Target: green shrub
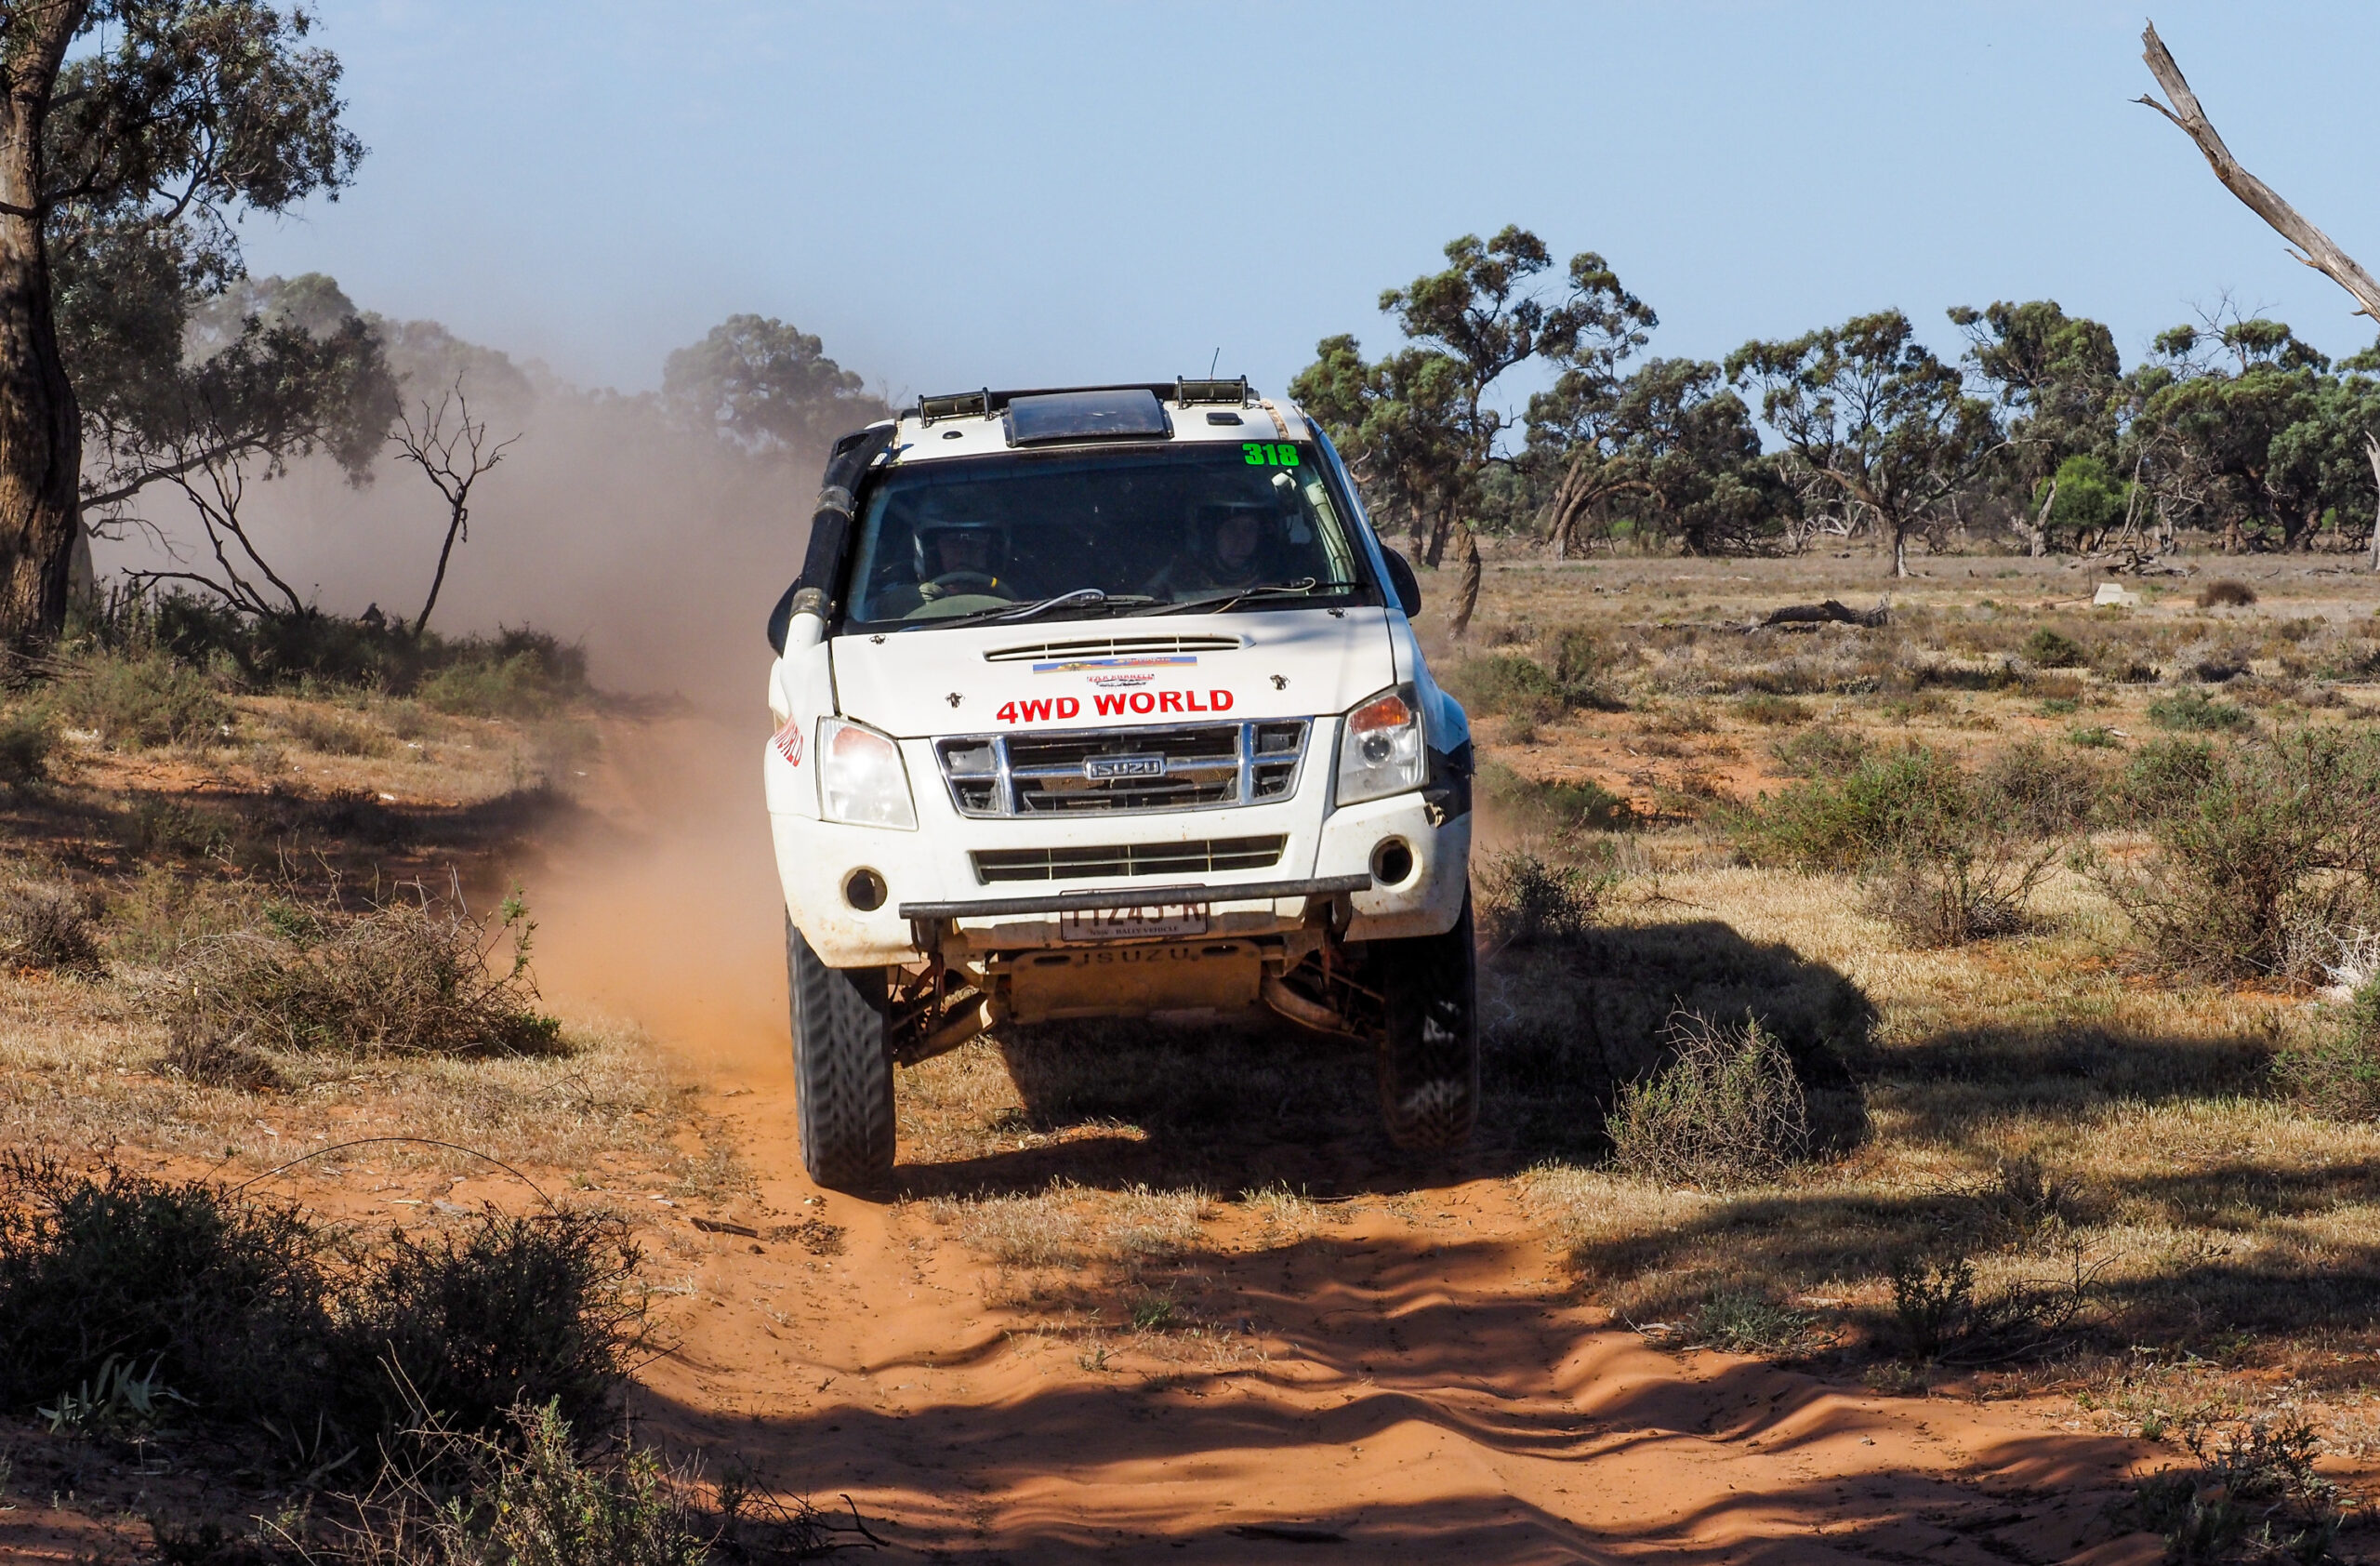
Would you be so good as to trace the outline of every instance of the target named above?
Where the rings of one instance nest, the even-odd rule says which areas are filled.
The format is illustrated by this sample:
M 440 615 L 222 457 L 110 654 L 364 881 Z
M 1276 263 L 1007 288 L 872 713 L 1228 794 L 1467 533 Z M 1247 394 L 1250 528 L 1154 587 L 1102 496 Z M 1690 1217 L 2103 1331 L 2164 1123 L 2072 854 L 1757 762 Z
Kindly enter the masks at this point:
M 1807 704 L 1800 699 L 1762 692 L 1756 692 L 1738 698 L 1734 705 L 1737 713 L 1747 721 L 1771 726 L 1795 725 L 1808 722 L 1811 716 Z
M 1473 783 L 1480 803 L 1500 812 L 1512 826 L 1524 832 L 1563 833 L 1582 830 L 1622 830 L 1637 823 L 1629 803 L 1587 778 L 1572 782 L 1539 782 L 1525 777 L 1499 762 L 1481 763 Z
M 1527 946 L 1545 939 L 1576 936 L 1593 925 L 1601 903 L 1618 878 L 1606 865 L 1595 870 L 1578 865 L 1550 863 L 1527 849 L 1515 849 L 1491 856 L 1476 873 L 1480 923 L 1491 940 L 1509 946 Z
M 1828 777 L 1842 776 L 1858 769 L 1870 754 L 1871 743 L 1856 730 L 1822 724 L 1776 741 L 1770 748 L 1770 753 L 1783 770 L 1796 776 Z
M 344 1294 L 328 1345 L 350 1428 L 403 1430 L 430 1410 L 450 1427 L 477 1431 L 499 1430 L 515 1407 L 551 1405 L 568 1424 L 590 1434 L 610 1427 L 615 1394 L 642 1330 L 642 1301 L 630 1286 L 640 1254 L 620 1221 L 568 1212 L 517 1218 L 490 1212 L 462 1234 L 392 1235 L 365 1274 Z
M 2178 731 L 2214 733 L 2253 728 L 2254 721 L 2252 715 L 2236 705 L 2212 699 L 2198 689 L 2185 689 L 2149 703 L 2148 716 L 2157 726 Z
M 2165 967 L 2226 978 L 2302 975 L 2326 956 L 2340 931 L 2371 925 L 2380 896 L 2380 738 L 2311 727 L 2279 735 L 2268 744 L 2211 754 L 2210 775 L 2187 800 L 2148 822 L 2156 852 L 2139 868 L 2101 863 L 2096 869 L 2103 886 L 2130 915 L 2146 949 Z
M 321 1402 L 315 1352 L 330 1327 L 328 1287 L 319 1264 L 320 1239 L 297 1209 L 243 1197 L 205 1183 L 158 1180 L 109 1166 L 94 1177 L 73 1174 L 53 1160 L 15 1152 L 0 1158 L 0 1406 L 18 1413 L 98 1379 L 112 1357 L 188 1401 L 194 1414 L 235 1424 Z
M 2058 669 L 2080 667 L 2088 660 L 2088 652 L 2081 644 L 2046 626 L 2035 629 L 2023 644 L 2023 655 L 2028 661 L 2041 668 Z
M 280 727 L 299 744 L 321 754 L 358 757 L 385 755 L 391 748 L 388 735 L 360 718 L 308 705 L 295 707 L 277 717 Z
M 2076 725 L 2069 729 L 2064 737 L 2065 743 L 2082 749 L 2101 750 L 2121 748 L 2122 741 L 2113 730 L 2104 725 Z
M 1810 872 L 1857 870 L 1892 855 L 1911 842 L 1969 809 L 1967 779 L 1953 761 L 1914 745 L 1884 757 L 1865 759 L 1845 775 L 1793 785 L 1763 807 L 1746 814 L 1738 824 L 1735 845 L 1752 862 Z
M 643 1304 L 631 1281 L 639 1257 L 619 1221 L 559 1211 L 528 1219 L 484 1212 L 462 1230 L 430 1238 L 394 1234 L 377 1250 L 348 1243 L 334 1266 L 331 1238 L 298 1210 L 202 1181 L 169 1181 L 109 1167 L 86 1175 L 22 1153 L 0 1156 L 0 1412 L 29 1413 L 40 1402 L 66 1414 L 133 1400 L 229 1438 L 271 1433 L 283 1460 L 336 1464 L 342 1450 L 363 1469 L 402 1453 L 411 1432 L 497 1439 L 520 1404 L 549 1404 L 589 1440 L 610 1428 L 614 1397 L 643 1334 Z
M 1721 1286 L 1711 1291 L 1686 1325 L 1686 1342 L 1738 1354 L 1792 1358 L 1808 1354 L 1827 1342 L 1815 1316 L 1781 1302 L 1765 1289 L 1743 1286 Z
M 1508 714 L 1543 723 L 1562 715 L 1569 707 L 1554 676 L 1536 661 L 1521 654 L 1494 654 L 1459 663 L 1446 675 L 1445 683 L 1470 713 L 1480 715 Z M 438 706 L 425 691 L 425 699 Z
M 2067 837 L 2086 830 L 2101 810 L 2109 785 L 2099 767 L 2087 759 L 2028 738 L 2008 748 L 1984 765 L 1976 782 L 1978 797 L 1990 811 L 2006 816 L 2016 829 L 2040 838 Z
M 2339 1488 L 2313 1466 L 2321 1446 L 2310 1423 L 2258 1419 L 2232 1430 L 2220 1448 L 2212 1444 L 2202 1425 L 2190 1428 L 2184 1439 L 2198 1466 L 2194 1470 L 2165 1470 L 2136 1483 L 2132 1508 L 2146 1530 L 2164 1535 L 2167 1560 L 2183 1563 L 2242 1561 L 2318 1563 L 2335 1559 L 2331 1548 L 2344 1524 Z
M 2135 752 L 2117 783 L 2113 803 L 2136 822 L 2149 822 L 2192 807 L 2202 790 L 2215 781 L 2221 769 L 2214 745 L 2207 741 L 2161 737 L 2145 742 Z
M 47 699 L 52 710 L 71 725 L 96 732 L 106 744 L 135 749 L 173 744 L 199 743 L 218 737 L 231 723 L 232 711 L 208 679 L 162 652 L 133 657 L 85 656 L 68 661 L 52 682 Z
M 1674 1021 L 1669 1037 L 1673 1057 L 1664 1068 L 1620 1088 L 1606 1121 L 1615 1167 L 1638 1177 L 1667 1185 L 1735 1186 L 1770 1180 L 1807 1155 L 1811 1136 L 1806 1100 L 1790 1055 L 1750 1015 L 1740 1028 L 1723 1028 L 1690 1014 Z
M 46 714 L 30 706 L 0 713 L 0 784 L 18 789 L 42 782 L 48 776 L 48 759 L 55 744 L 55 728 Z
M 2380 1118 L 2380 973 L 2372 972 L 2373 952 L 2366 951 L 2347 1002 L 2337 1015 L 2327 1020 L 2310 1043 L 2279 1055 L 2274 1067 L 2277 1082 L 2313 1112 L 2343 1121 L 2368 1121 Z

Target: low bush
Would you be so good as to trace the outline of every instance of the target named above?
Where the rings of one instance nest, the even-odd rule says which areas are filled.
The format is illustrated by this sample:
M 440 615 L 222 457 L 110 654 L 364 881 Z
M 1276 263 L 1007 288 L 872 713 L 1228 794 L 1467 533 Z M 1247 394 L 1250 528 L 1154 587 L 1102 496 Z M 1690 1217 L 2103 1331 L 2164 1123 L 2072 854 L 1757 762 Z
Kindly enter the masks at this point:
M 2033 922 L 2028 905 L 2056 854 L 2056 845 L 2034 844 L 2029 851 L 2002 830 L 1986 828 L 1901 850 L 1867 878 L 1865 910 L 1893 926 L 1907 943 L 1921 949 L 1946 948 L 2023 933 Z
M 2183 773 L 2203 764 L 2203 781 L 2148 822 L 2156 852 L 2140 867 L 2100 862 L 2096 874 L 2111 897 L 2130 914 L 2146 951 L 2166 968 L 2222 978 L 2306 975 L 2331 955 L 2340 932 L 2371 927 L 2380 896 L 2380 739 L 2323 727 L 2280 734 L 2269 744 L 2167 758 Z
M 2380 974 L 2365 972 L 2336 1015 L 2325 1019 L 2311 1042 L 2278 1055 L 2273 1067 L 2278 1085 L 2313 1112 L 2339 1121 L 2366 1121 L 2380 1119 Z
M 1593 925 L 1601 904 L 1617 879 L 1607 864 L 1596 869 L 1575 864 L 1550 863 L 1526 848 L 1492 855 L 1475 873 L 1479 923 L 1490 939 L 1503 946 L 1523 946 L 1580 935 Z
M 1916 1361 L 1980 1366 L 2043 1355 L 2068 1342 L 2089 1300 L 2088 1279 L 2077 1255 L 2069 1277 L 2051 1283 L 2016 1282 L 1990 1292 L 1979 1290 L 1973 1263 L 1964 1254 L 1952 1252 L 1931 1255 L 1907 1254 L 1894 1263 L 1888 1275 L 1894 1313 L 1905 1358 Z
M 2140 745 L 2118 779 L 2109 803 L 2137 824 L 2153 821 L 2192 807 L 2202 790 L 2215 781 L 2221 769 L 2214 745 L 2208 741 L 2157 737 Z
M 250 690 L 357 689 L 404 695 L 428 683 L 437 683 L 445 710 L 479 716 L 530 717 L 545 715 L 588 694 L 585 649 L 533 629 L 506 629 L 492 637 L 444 638 L 431 631 L 416 639 L 382 616 L 347 617 L 318 611 L 270 617 L 243 616 L 209 597 L 172 592 L 119 592 L 100 603 L 81 604 L 70 621 L 68 644 L 92 650 L 87 656 L 117 661 L 160 659 L 190 668 L 224 669 Z
M 15 1152 L 0 1159 L 0 1406 L 18 1413 L 101 1378 L 111 1359 L 186 1401 L 193 1415 L 236 1425 L 322 1402 L 318 1353 L 330 1327 L 329 1286 L 321 1264 L 322 1239 L 296 1208 L 247 1199 L 205 1183 L 163 1181 L 109 1167 L 94 1176 L 73 1173 L 55 1161 Z
M 1473 784 L 1479 802 L 1500 813 L 1509 825 L 1521 831 L 1563 834 L 1584 830 L 1618 831 L 1636 825 L 1636 817 L 1628 802 L 1588 778 L 1570 782 L 1540 782 L 1524 776 L 1498 762 L 1481 763 Z
M 0 786 L 20 789 L 45 781 L 48 775 L 48 762 L 55 744 L 55 728 L 46 713 L 31 706 L 0 712 Z
M 2147 711 L 2150 722 L 2160 727 L 2185 732 L 2217 733 L 2254 728 L 2254 717 L 2240 707 L 2208 697 L 2202 691 L 2188 688 L 2149 702 Z
M 358 717 L 309 705 L 295 707 L 278 718 L 279 726 L 294 740 L 308 749 L 325 755 L 362 757 L 383 755 L 392 748 L 389 735 Z
M 231 710 L 213 683 L 201 674 L 161 652 L 128 657 L 87 654 L 66 661 L 51 682 L 46 705 L 69 724 L 96 733 L 105 744 L 131 749 L 199 743 L 218 737 L 232 722 Z
M 1734 704 L 1737 714 L 1750 722 L 1770 726 L 1796 725 L 1809 722 L 1811 715 L 1808 704 L 1801 699 L 1762 692 L 1755 692 L 1738 698 Z
M 426 1238 L 395 1233 L 379 1248 L 334 1245 L 299 1210 L 202 1181 L 167 1181 L 111 1167 L 77 1174 L 55 1161 L 16 1153 L 0 1160 L 0 1411 L 29 1413 L 37 1403 L 102 1427 L 112 1408 L 204 1427 L 229 1439 L 271 1434 L 277 1461 L 359 1471 L 403 1452 L 408 1430 L 500 1438 L 516 1404 L 549 1404 L 590 1439 L 606 1431 L 628 1360 L 643 1339 L 643 1302 L 632 1281 L 640 1257 L 618 1221 L 561 1211 L 526 1218 L 484 1212 L 460 1230 Z
M 96 915 L 91 900 L 71 888 L 36 881 L 20 880 L 0 885 L 0 962 L 17 966 L 50 970 L 95 970 L 101 966 Z
M 1540 663 L 1523 654 L 1502 653 L 1467 659 L 1448 670 L 1444 682 L 1470 713 L 1476 715 L 1511 715 L 1542 723 L 1561 716 L 1569 707 L 1554 676 Z M 441 704 L 426 690 L 423 698 L 433 706 Z
M 1775 741 L 1769 753 L 1782 770 L 1793 776 L 1829 777 L 1842 776 L 1858 769 L 1872 749 L 1867 738 L 1857 730 L 1822 724 Z
M 2217 579 L 2203 586 L 2196 596 L 2197 604 L 2202 608 L 2227 606 L 2242 607 L 2252 605 L 2258 602 L 2258 595 L 2251 586 L 2235 579 Z
M 1712 1289 L 1686 1323 L 1683 1338 L 1686 1343 L 1733 1353 L 1789 1359 L 1808 1355 L 1830 1342 L 1815 1315 L 1783 1303 L 1764 1288 L 1725 1285 Z
M 509 901 L 494 922 L 425 901 L 390 903 L 357 915 L 328 908 L 271 902 L 246 928 L 194 938 L 178 951 L 156 989 L 169 1040 L 169 1065 L 197 1081 L 234 1081 L 257 1071 L 258 1051 L 469 1055 L 550 1054 L 562 1049 L 558 1022 L 540 1012 L 527 968 L 531 925 L 517 901 Z
M 2185 1431 L 2185 1443 L 2198 1465 L 2194 1469 L 2162 1471 L 2136 1484 L 2132 1509 L 2146 1530 L 2164 1535 L 2170 1562 L 2206 1563 L 2239 1560 L 2316 1563 L 2334 1559 L 2331 1547 L 2345 1522 L 2339 1488 L 2313 1466 L 2321 1446 L 2309 1423 L 2260 1419 L 2233 1429 L 2218 1447 L 2202 1424 Z
M 2022 644 L 2022 656 L 2035 666 L 2045 669 L 2064 669 L 2082 666 L 2088 659 L 2088 653 L 2082 644 L 2045 625 L 2036 629 Z
M 1749 1015 L 1740 1027 L 1723 1027 L 1691 1015 L 1675 1019 L 1670 1032 L 1671 1062 L 1650 1075 L 1620 1086 L 1606 1120 L 1614 1166 L 1630 1174 L 1665 1185 L 1738 1186 L 1770 1180 L 1808 1154 L 1811 1126 L 1805 1092 L 1787 1049 Z
M 2027 738 L 2000 752 L 1982 768 L 1975 782 L 1979 800 L 1990 812 L 2005 816 L 2016 829 L 2040 839 L 2068 837 L 2087 829 L 2101 811 L 2109 784 L 2100 767 L 2086 758 Z
M 519 1218 L 489 1212 L 463 1234 L 391 1235 L 373 1264 L 344 1294 L 327 1344 L 340 1380 L 336 1394 L 352 1429 L 402 1430 L 430 1410 L 449 1427 L 473 1431 L 499 1430 L 515 1406 L 550 1406 L 568 1423 L 591 1434 L 610 1427 L 613 1399 L 642 1333 L 643 1302 L 631 1284 L 640 1255 L 619 1221 L 570 1212 Z
M 1912 746 L 1882 757 L 1865 757 L 1847 773 L 1793 785 L 1762 807 L 1743 814 L 1735 832 L 1736 847 L 1753 862 L 1809 872 L 1858 870 L 1896 853 L 1902 845 L 1967 809 L 1967 781 L 1954 762 L 1924 748 Z

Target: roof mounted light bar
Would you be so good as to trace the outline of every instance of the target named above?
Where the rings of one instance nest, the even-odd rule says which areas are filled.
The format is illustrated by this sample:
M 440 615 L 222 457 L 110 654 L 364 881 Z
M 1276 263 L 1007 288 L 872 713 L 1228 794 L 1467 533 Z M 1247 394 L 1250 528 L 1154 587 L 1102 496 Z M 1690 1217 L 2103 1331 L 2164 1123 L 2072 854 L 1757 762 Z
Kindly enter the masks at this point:
M 1246 406 L 1250 399 L 1248 380 L 1244 375 L 1231 379 L 1177 378 L 1174 398 L 1177 405 L 1222 405 Z
M 991 395 L 987 388 L 972 392 L 920 397 L 919 415 L 921 426 L 929 426 L 940 419 L 987 417 L 991 407 Z

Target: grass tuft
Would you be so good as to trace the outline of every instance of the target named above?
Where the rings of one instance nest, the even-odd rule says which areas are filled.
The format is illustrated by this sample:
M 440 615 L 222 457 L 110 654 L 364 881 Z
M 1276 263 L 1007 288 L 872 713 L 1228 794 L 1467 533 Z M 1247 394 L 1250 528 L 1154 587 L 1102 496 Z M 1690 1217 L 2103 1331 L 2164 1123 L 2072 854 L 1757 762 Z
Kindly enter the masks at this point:
M 1807 1155 L 1811 1132 L 1806 1101 L 1791 1056 L 1779 1042 L 1750 1016 L 1741 1027 L 1721 1027 L 1690 1014 L 1675 1020 L 1671 1030 L 1672 1061 L 1655 1073 L 1621 1086 L 1606 1122 L 1617 1169 L 1661 1184 L 1726 1188 L 1770 1180 Z

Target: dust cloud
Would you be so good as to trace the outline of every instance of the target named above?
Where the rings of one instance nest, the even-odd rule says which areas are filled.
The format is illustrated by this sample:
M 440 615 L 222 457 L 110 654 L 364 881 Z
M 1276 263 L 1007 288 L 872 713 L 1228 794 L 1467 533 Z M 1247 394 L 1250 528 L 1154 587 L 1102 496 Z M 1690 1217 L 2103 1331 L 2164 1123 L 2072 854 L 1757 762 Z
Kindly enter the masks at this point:
M 554 386 L 471 402 L 496 439 L 520 437 L 473 491 L 469 542 L 458 545 L 430 627 L 452 634 L 530 624 L 587 646 L 597 685 L 625 693 L 676 693 L 703 709 L 751 714 L 761 709 L 768 656 L 761 629 L 772 603 L 797 572 L 824 454 L 764 460 L 670 424 L 647 399 Z M 374 603 L 392 617 L 419 612 L 447 520 L 444 503 L 418 471 L 385 457 L 360 489 L 324 459 L 300 460 L 280 478 L 248 484 L 243 518 L 281 576 L 327 611 L 356 615 Z M 141 513 L 203 571 L 215 568 L 189 501 L 163 483 L 140 496 Z M 94 547 L 99 572 L 166 564 L 151 540 L 138 530 Z
M 548 385 L 472 398 L 493 438 L 520 437 L 473 491 L 469 541 L 458 546 L 430 627 L 452 635 L 533 625 L 587 647 L 594 683 L 607 693 L 680 698 L 602 717 L 602 748 L 569 788 L 576 802 L 511 869 L 537 922 L 533 971 L 549 1002 L 566 1014 L 632 1020 L 709 1079 L 783 1069 L 787 1045 L 782 922 L 760 786 L 769 607 L 798 570 L 824 454 L 764 460 L 671 425 L 647 399 Z M 418 612 L 447 519 L 443 501 L 417 471 L 385 458 L 360 489 L 325 460 L 298 461 L 282 477 L 248 484 L 243 518 L 279 573 L 325 610 L 352 615 L 374 604 L 391 617 Z M 187 499 L 162 484 L 142 495 L 143 513 L 204 570 L 215 565 Z M 99 573 L 165 561 L 138 531 L 94 549 Z

